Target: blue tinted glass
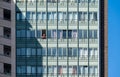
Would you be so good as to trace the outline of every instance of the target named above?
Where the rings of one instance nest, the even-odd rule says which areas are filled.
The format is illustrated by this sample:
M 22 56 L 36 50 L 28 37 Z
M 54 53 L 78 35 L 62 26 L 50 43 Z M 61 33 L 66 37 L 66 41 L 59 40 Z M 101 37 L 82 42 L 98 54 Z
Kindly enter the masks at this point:
M 46 54 L 46 49 L 44 48 L 42 48 L 42 55 L 45 56 Z
M 41 37 L 41 30 L 37 30 L 37 37 Z
M 51 56 L 51 48 L 48 48 L 48 56 Z
M 63 56 L 67 56 L 66 49 L 67 48 L 63 48 Z
M 57 36 L 59 40 L 61 37 L 61 32 L 63 31 L 59 30 L 57 32 L 59 33 L 57 35 L 59 36 Z
M 56 30 L 52 30 L 52 34 L 51 32 L 53 38 L 56 38 L 57 37 L 57 33 Z
M 77 48 L 73 48 L 73 56 L 77 56 Z
M 68 51 L 68 56 L 71 57 L 72 57 L 72 48 L 69 48 Z
M 51 30 L 48 30 L 48 38 L 51 38 Z
M 63 30 L 63 38 L 66 38 L 66 30 Z
M 37 51 L 37 55 L 41 55 L 42 54 L 41 49 L 42 48 L 38 48 Z
M 97 39 L 97 30 L 94 30 L 94 38 Z
M 61 56 L 62 56 L 62 48 L 58 48 L 58 55 Z
M 86 40 L 87 36 L 87 30 L 84 30 L 84 37 Z
M 82 30 L 79 30 L 78 37 L 79 35 L 79 39 L 82 39 Z
M 55 56 L 56 56 L 56 48 L 52 48 L 52 55 Z
M 92 30 L 89 30 L 89 38 L 92 38 Z
M 68 38 L 72 38 L 72 30 L 68 30 Z
M 31 19 L 30 16 L 30 12 L 27 12 L 26 14 L 27 16 L 26 17 L 28 20 Z

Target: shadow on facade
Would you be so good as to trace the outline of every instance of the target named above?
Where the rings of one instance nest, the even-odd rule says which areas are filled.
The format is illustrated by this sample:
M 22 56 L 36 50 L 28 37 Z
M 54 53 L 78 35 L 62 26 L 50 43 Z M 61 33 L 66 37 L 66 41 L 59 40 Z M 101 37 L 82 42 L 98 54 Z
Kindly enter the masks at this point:
M 15 69 L 18 71 L 20 71 L 20 73 L 16 73 L 16 76 L 19 77 L 36 77 L 40 76 L 38 77 L 43 77 L 42 71 L 43 67 L 42 69 L 43 65 L 43 59 L 42 52 L 43 48 L 38 40 L 39 39 L 43 36 L 39 37 L 36 36 L 39 36 L 37 32 L 36 19 L 34 22 L 31 18 L 31 20 L 28 20 L 26 17 L 25 18 L 23 13 L 17 6 L 16 4 L 16 16 L 17 18 L 17 13 L 19 13 L 23 16 L 18 16 L 21 18 L 17 19 L 16 17 L 16 33 L 17 35 L 15 36 L 19 36 L 18 34 L 21 34 L 19 35 L 23 37 L 16 37 L 16 47 L 17 49 L 22 48 L 24 49 L 22 51 L 22 49 L 20 50 L 21 54 L 22 55 L 16 56 L 16 67 L 18 67 L 19 65 L 20 69 Z M 18 31 L 19 31 L 21 32 L 17 34 L 17 30 Z M 25 48 L 25 52 L 24 54 L 24 50 Z M 24 6 L 23 8 L 25 8 Z M 46 38 L 46 35 L 45 36 Z

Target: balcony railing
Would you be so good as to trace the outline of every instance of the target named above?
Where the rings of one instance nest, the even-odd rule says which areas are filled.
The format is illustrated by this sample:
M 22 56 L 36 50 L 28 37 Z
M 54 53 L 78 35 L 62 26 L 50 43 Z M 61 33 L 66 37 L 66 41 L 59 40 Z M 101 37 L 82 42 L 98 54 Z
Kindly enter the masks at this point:
M 37 2 L 38 6 L 39 7 L 44 7 L 44 9 L 46 5 L 46 1 L 36 1 L 38 2 L 34 1 L 26 1 L 28 2 L 24 1 L 17 1 L 17 5 L 20 7 L 24 7 L 20 5 L 25 5 L 27 2 L 27 6 L 32 8 L 37 5 L 36 4 Z M 68 1 L 70 2 L 65 1 L 62 1 L 58 2 L 58 7 L 64 7 L 62 8 L 67 7 L 67 2 L 68 4 L 68 6 L 71 7 L 77 7 L 77 2 L 76 1 Z M 83 8 L 81 7 L 85 8 L 86 5 L 86 9 L 88 5 L 88 1 L 80 1 L 82 2 L 78 2 L 79 3 L 79 7 L 80 7 Z M 49 9 L 50 7 L 55 8 L 57 6 L 57 2 L 47 2 Z M 92 1 L 94 2 L 89 2 L 89 6 L 91 7 L 95 7 L 95 9 L 97 5 L 98 7 L 98 1 Z M 32 5 L 32 6 L 31 7 L 31 5 Z

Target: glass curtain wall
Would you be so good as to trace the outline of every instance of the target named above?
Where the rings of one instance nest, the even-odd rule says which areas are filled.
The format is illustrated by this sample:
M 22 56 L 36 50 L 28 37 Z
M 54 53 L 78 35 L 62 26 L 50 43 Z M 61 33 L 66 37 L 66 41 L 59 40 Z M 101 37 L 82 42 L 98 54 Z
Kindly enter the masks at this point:
M 99 19 L 99 9 L 98 0 L 16 0 L 16 71 L 16 76 L 19 77 L 99 77 L 99 56 L 98 58 L 99 52 L 99 23 L 98 25 Z

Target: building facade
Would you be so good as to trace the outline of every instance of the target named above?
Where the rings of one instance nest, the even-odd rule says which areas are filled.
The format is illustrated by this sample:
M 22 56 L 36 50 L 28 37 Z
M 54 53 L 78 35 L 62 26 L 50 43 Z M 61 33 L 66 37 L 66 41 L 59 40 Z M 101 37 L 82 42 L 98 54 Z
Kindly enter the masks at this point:
M 0 36 L 1 34 L 0 41 L 0 48 L 2 49 L 0 52 L 1 53 L 0 58 L 0 77 L 108 77 L 107 74 L 107 18 L 107 0 L 3 0 L 1 1 L 0 10 Z M 5 55 L 9 56 L 11 57 L 5 57 L 7 56 Z M 7 37 L 9 36 L 10 38 Z
M 0 77 L 15 77 L 15 64 L 16 66 L 15 61 L 15 8 L 14 4 L 12 0 L 0 0 Z

